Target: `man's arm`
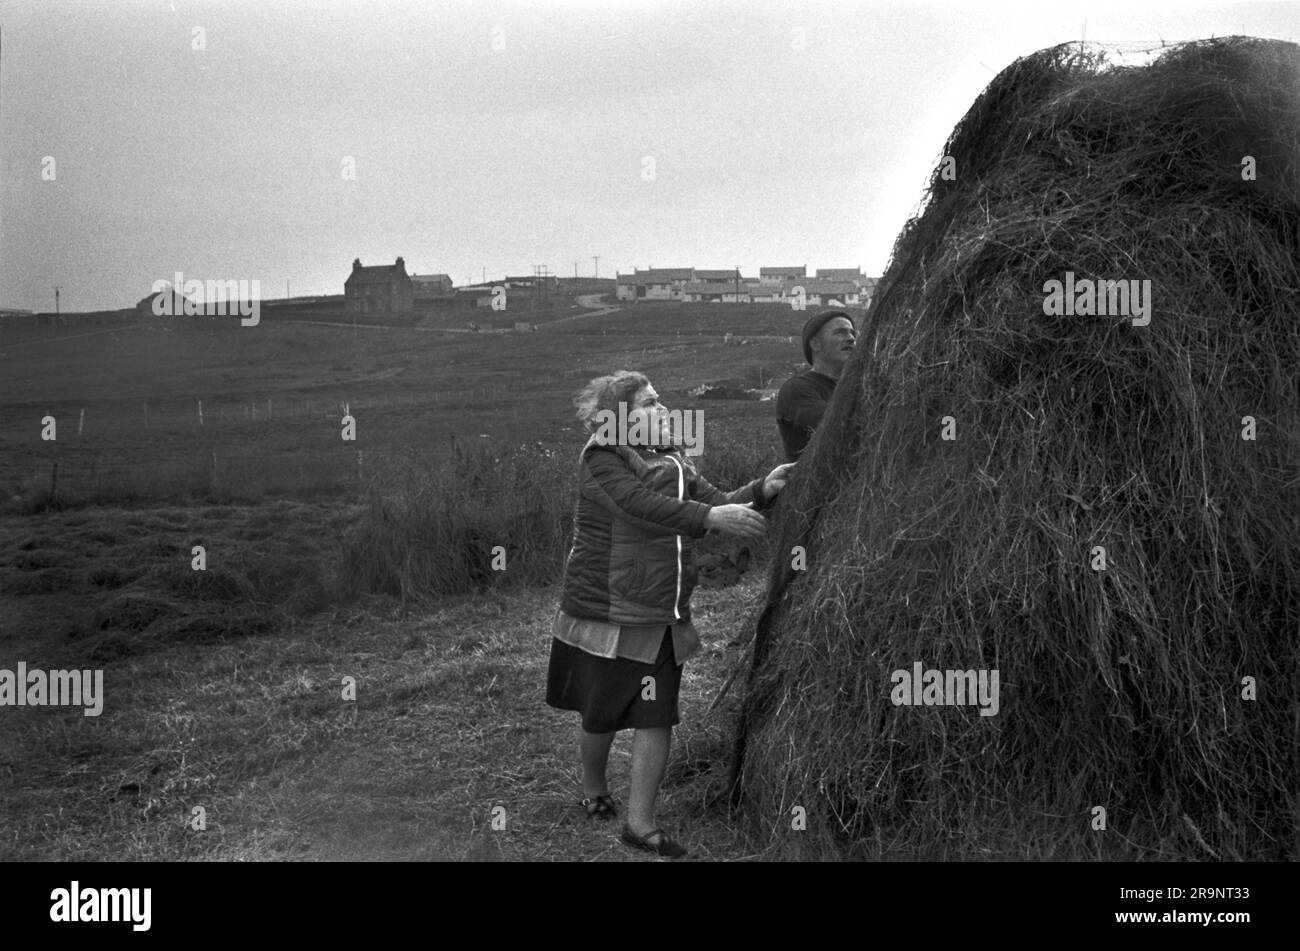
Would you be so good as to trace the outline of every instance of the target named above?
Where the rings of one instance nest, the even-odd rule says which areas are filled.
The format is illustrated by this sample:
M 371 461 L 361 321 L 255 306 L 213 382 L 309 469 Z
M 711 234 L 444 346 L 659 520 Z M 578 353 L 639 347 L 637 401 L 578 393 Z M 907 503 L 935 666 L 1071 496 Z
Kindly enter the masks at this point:
M 770 503 L 763 490 L 764 477 L 754 480 L 731 492 L 726 493 L 714 486 L 701 476 L 697 475 L 691 482 L 691 497 L 710 506 L 747 503 L 752 501 L 756 510 L 762 510 L 768 507 Z

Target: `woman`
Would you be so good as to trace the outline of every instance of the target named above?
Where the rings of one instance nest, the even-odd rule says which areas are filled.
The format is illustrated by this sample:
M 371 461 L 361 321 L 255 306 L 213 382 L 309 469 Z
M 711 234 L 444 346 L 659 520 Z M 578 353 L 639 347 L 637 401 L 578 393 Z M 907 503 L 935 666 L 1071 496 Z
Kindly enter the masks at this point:
M 790 463 L 731 493 L 724 493 L 705 481 L 673 443 L 671 420 L 649 380 L 640 373 L 625 371 L 592 380 L 575 399 L 579 418 L 593 434 L 582 451 L 573 543 L 566 564 L 561 603 L 554 624 L 547 687 L 548 705 L 581 713 L 580 747 L 584 808 L 589 816 L 608 820 L 618 814 L 606 780 L 607 757 L 616 731 L 634 729 L 628 814 L 621 838 L 630 846 L 676 859 L 687 851 L 655 825 L 655 803 L 668 758 L 672 727 L 680 722 L 677 701 L 683 663 L 701 646 L 690 618 L 690 599 L 696 578 L 691 541 L 711 529 L 744 538 L 760 538 L 767 525 L 757 510 L 767 507 L 786 484 Z M 608 421 L 627 421 L 611 439 Z

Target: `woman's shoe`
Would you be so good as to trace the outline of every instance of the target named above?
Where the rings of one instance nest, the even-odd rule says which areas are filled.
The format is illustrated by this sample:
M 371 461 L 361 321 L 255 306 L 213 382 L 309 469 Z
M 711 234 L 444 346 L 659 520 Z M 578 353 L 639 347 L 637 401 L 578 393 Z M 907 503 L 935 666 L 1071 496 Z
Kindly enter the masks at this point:
M 688 850 L 672 839 L 660 829 L 652 830 L 644 836 L 637 836 L 625 825 L 622 831 L 622 841 L 631 847 L 673 859 L 688 855 Z M 657 844 L 652 844 L 650 840 L 656 836 L 660 837 Z
M 606 794 L 602 796 L 582 798 L 579 803 L 585 811 L 588 817 L 597 818 L 603 821 L 607 821 L 618 815 L 616 804 L 610 795 Z

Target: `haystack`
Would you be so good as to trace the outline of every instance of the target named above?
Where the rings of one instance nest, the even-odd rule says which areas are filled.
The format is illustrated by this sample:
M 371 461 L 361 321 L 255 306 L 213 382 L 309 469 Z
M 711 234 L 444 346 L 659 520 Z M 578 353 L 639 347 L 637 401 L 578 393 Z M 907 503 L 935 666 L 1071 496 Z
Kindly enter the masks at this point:
M 1069 43 L 1020 59 L 997 76 L 951 133 L 919 211 L 900 234 L 856 351 L 789 491 L 736 739 L 732 797 L 775 852 L 798 842 L 802 855 L 1297 857 L 1300 765 L 1300 46 L 1235 36 L 1168 47 L 1141 66 L 1116 65 L 1106 50 Z M 896 704 L 894 671 L 998 671 L 1001 697 L 994 716 L 973 705 Z M 1086 313 L 1082 280 L 1150 281 L 1150 315 Z M 1078 298 L 1069 314 L 1046 302 L 1051 281 L 1072 282 Z

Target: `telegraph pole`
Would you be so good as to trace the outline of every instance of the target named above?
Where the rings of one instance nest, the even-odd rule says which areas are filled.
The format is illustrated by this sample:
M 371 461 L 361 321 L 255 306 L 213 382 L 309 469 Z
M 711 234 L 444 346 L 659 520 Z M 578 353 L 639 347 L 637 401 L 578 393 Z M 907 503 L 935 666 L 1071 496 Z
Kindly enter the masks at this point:
M 594 273 L 594 277 L 598 279 L 598 264 L 600 256 L 594 254 L 593 259 L 595 267 Z
M 735 266 L 735 304 L 740 302 L 739 288 L 740 272 L 740 267 L 737 263 Z
M 60 313 L 60 305 L 59 301 L 60 297 L 60 286 L 56 286 L 53 287 L 55 293 L 56 311 L 56 318 Z
M 548 265 L 543 264 L 534 267 L 535 278 L 534 297 L 535 301 L 539 300 L 546 304 L 549 300 L 549 292 L 548 279 L 551 274 Z

